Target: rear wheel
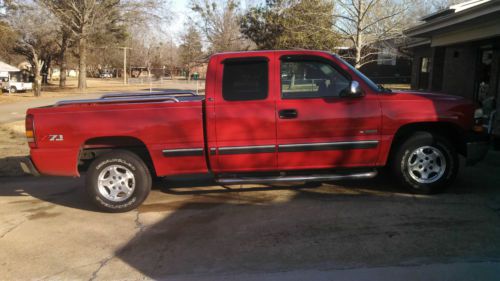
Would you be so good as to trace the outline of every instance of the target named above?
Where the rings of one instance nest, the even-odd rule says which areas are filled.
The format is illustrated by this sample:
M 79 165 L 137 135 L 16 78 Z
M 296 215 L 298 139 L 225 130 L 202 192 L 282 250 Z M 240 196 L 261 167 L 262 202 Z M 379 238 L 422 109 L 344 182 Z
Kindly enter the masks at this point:
M 151 175 L 144 161 L 135 154 L 131 152 L 122 150 L 118 150 L 102 155 L 93 161 L 88 170 L 86 186 L 87 192 L 92 202 L 101 209 L 108 212 L 125 212 L 136 208 L 145 200 L 149 193 L 151 188 Z
M 392 162 L 392 169 L 395 175 L 406 188 L 414 193 L 425 194 L 429 194 L 441 192 L 454 181 L 457 175 L 459 166 L 459 159 L 454 147 L 443 137 L 426 132 L 417 132 L 406 140 L 401 145 L 395 154 L 395 158 Z

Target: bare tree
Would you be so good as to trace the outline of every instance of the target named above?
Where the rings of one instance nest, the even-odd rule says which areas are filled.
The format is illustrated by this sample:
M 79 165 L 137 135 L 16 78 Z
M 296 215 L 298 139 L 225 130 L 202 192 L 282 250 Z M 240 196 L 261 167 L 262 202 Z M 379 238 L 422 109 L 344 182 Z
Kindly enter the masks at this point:
M 41 6 L 27 2 L 8 12 L 10 13 L 9 20 L 12 27 L 19 35 L 14 47 L 15 52 L 22 55 L 30 62 L 34 76 L 34 90 L 35 96 L 41 96 L 41 90 L 42 78 L 41 71 L 49 63 L 58 51 L 56 43 L 57 37 L 57 29 L 60 24 L 57 20 L 53 20 L 50 16 L 49 12 Z
M 239 25 L 240 11 L 237 2 L 233 0 L 226 0 L 222 1 L 212 0 L 193 0 L 191 3 L 191 9 L 198 14 L 202 21 L 202 29 L 203 33 L 210 45 L 210 52 L 213 53 L 224 51 L 234 51 L 248 48 L 248 44 L 240 32 L 240 23 Z
M 116 10 L 120 3 L 119 0 L 38 0 L 51 10 L 54 15 L 70 29 L 78 43 L 79 68 L 78 87 L 80 89 L 86 88 L 87 55 L 89 38 L 93 34 L 95 30 L 106 26 L 118 20 L 119 14 Z
M 106 34 L 117 32 L 122 33 L 128 26 L 145 22 L 155 18 L 167 18 L 169 13 L 163 14 L 159 14 L 159 12 L 165 13 L 165 6 L 162 0 L 74 0 L 36 0 L 47 6 L 57 18 L 67 26 L 76 40 L 78 47 L 79 68 L 78 89 L 86 89 L 87 60 L 89 45 L 97 33 Z
M 16 41 L 17 37 L 17 33 L 13 29 L 8 22 L 7 11 L 11 5 L 10 1 L 0 0 L 0 39 L 1 37 L 0 44 L 0 59 L 9 62 L 13 59 L 12 48 L 12 44 Z
M 351 43 L 354 51 L 350 59 L 352 59 L 356 68 L 359 68 L 368 63 L 372 62 L 374 58 L 379 52 L 375 45 L 378 42 L 390 39 L 399 38 L 402 36 L 402 31 L 407 27 L 405 15 L 415 0 L 337 0 L 338 11 L 335 16 L 336 20 L 335 27 L 344 37 L 344 39 Z
M 70 29 L 69 31 L 67 27 L 61 25 L 60 32 L 59 51 L 58 61 L 59 61 L 60 68 L 59 87 L 63 89 L 66 85 L 67 71 L 67 56 L 66 54 L 72 39 L 71 36 L 72 35 Z

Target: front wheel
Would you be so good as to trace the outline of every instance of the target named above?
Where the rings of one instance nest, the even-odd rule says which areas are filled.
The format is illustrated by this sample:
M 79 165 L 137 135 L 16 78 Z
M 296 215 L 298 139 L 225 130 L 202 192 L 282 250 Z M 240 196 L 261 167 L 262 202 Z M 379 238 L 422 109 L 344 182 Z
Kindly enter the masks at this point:
M 87 176 L 86 189 L 91 201 L 101 209 L 108 212 L 125 212 L 136 208 L 145 200 L 149 193 L 151 188 L 151 175 L 144 161 L 135 154 L 131 152 L 122 150 L 117 150 L 103 155 L 94 160 L 90 165 Z
M 395 154 L 395 158 L 392 162 L 392 169 L 395 175 L 408 190 L 414 193 L 423 194 L 431 194 L 441 192 L 454 181 L 458 173 L 459 163 L 459 159 L 454 147 L 443 137 L 426 132 L 418 132 L 403 142 Z

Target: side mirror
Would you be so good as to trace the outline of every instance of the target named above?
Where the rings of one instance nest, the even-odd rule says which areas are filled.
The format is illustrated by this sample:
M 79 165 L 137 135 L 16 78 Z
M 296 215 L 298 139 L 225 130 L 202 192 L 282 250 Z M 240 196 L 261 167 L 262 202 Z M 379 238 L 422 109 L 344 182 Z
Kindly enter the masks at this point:
M 350 88 L 349 86 L 349 91 L 347 95 L 349 97 L 362 97 L 364 94 L 362 89 L 359 83 L 360 82 L 355 81 L 351 81 Z

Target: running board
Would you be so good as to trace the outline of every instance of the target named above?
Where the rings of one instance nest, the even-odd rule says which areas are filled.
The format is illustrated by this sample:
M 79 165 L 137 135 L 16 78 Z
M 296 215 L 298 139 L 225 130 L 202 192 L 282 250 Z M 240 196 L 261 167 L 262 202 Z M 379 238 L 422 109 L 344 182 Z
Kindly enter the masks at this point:
M 232 184 L 248 184 L 271 183 L 303 182 L 322 181 L 351 180 L 356 179 L 365 179 L 374 178 L 379 173 L 376 171 L 372 171 L 368 172 L 347 174 L 327 174 L 321 175 L 299 176 L 290 176 L 268 177 L 256 177 L 224 178 L 220 178 L 216 179 L 217 183 L 229 185 Z

